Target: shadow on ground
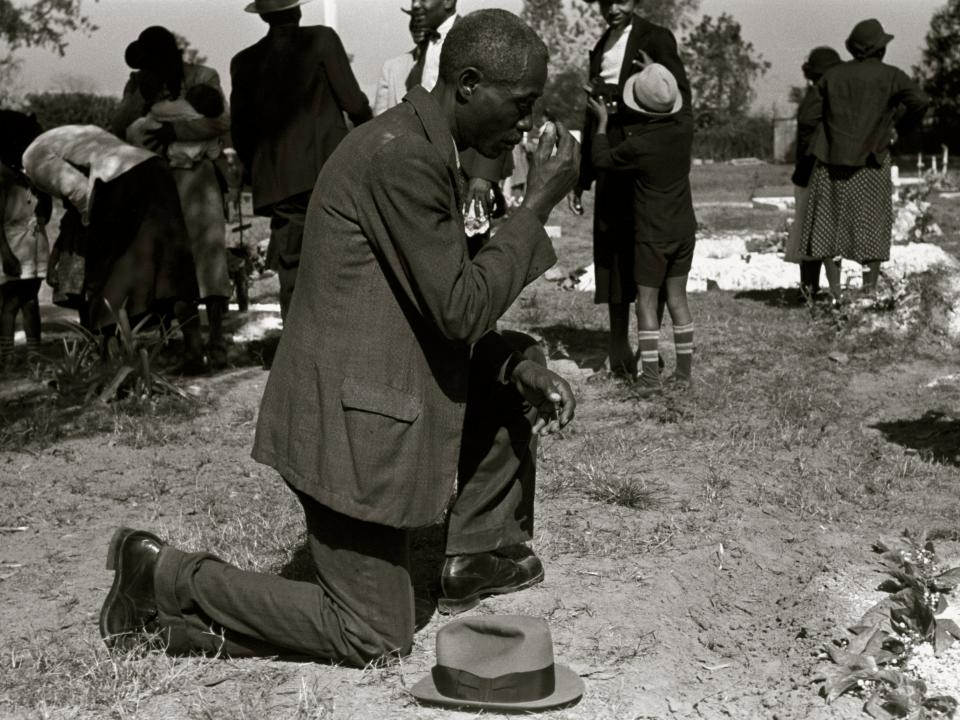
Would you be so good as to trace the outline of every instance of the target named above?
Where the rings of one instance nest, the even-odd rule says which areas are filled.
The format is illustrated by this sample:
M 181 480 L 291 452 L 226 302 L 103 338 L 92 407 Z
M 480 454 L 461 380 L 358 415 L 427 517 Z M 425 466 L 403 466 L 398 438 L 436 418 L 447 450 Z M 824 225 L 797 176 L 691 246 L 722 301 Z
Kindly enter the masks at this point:
M 777 289 L 759 290 L 748 290 L 739 292 L 734 295 L 734 298 L 740 300 L 749 300 L 762 303 L 775 308 L 796 308 L 805 306 L 805 302 L 796 288 L 775 288 Z
M 543 338 L 548 347 L 548 357 L 552 359 L 570 358 L 581 368 L 588 368 L 596 371 L 604 368 L 607 355 L 608 333 L 604 331 L 566 325 L 551 325 L 531 328 L 532 333 Z
M 916 450 L 922 457 L 931 459 L 942 464 L 960 466 L 960 419 L 938 411 L 930 411 L 918 419 L 898 420 L 877 423 L 871 427 L 880 431 L 888 441 Z

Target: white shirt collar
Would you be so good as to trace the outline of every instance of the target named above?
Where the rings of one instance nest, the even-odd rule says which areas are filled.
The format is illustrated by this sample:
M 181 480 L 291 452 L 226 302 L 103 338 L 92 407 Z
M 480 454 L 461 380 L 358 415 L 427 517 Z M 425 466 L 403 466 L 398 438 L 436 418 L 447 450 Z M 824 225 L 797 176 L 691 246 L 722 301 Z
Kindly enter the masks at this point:
M 434 45 L 435 44 L 443 41 L 453 26 L 458 16 L 454 14 L 449 17 L 436 29 L 440 37 L 433 40 Z

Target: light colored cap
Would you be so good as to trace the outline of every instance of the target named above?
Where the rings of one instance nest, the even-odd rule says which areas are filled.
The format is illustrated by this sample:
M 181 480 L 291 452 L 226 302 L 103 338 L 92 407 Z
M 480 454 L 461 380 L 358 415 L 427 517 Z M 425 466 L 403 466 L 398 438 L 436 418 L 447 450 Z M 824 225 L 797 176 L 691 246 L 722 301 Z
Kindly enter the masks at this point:
M 665 66 L 657 63 L 651 63 L 635 74 L 629 77 L 624 85 L 623 100 L 626 106 L 637 112 L 652 116 L 668 116 L 677 112 L 683 107 L 683 99 L 674 76 Z

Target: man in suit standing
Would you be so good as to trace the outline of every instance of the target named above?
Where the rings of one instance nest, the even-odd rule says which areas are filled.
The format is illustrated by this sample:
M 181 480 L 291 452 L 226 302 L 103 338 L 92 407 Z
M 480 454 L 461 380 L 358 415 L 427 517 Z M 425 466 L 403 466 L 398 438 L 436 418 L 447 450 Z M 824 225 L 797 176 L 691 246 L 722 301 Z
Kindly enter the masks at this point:
M 279 272 L 281 314 L 286 318 L 299 267 L 303 230 L 309 197 L 323 164 L 347 133 L 344 111 L 357 126 L 373 116 L 367 99 L 357 83 L 341 41 L 333 29 L 323 26 L 300 27 L 301 5 L 310 0 L 256 0 L 245 9 L 260 16 L 271 27 L 263 39 L 238 53 L 231 62 L 232 139 L 239 158 L 251 178 L 255 213 L 271 217 L 271 234 L 266 266 Z
M 448 34 L 435 89 L 413 88 L 402 104 L 348 135 L 321 171 L 309 208 L 299 283 L 262 401 L 253 456 L 278 470 L 303 505 L 317 584 L 241 571 L 203 553 L 182 553 L 148 532 L 120 529 L 113 538 L 107 561 L 117 574 L 99 620 L 102 634 L 112 646 L 152 625 L 163 633 L 170 652 L 220 652 L 227 656 L 297 654 L 362 666 L 374 658 L 410 652 L 415 624 L 408 530 L 440 521 L 458 484 L 448 518 L 447 556 L 440 580 L 440 611 L 454 614 L 474 606 L 481 598 L 528 588 L 543 579 L 543 566 L 526 543 L 532 538 L 536 435 L 564 426 L 573 417 L 575 402 L 569 384 L 544 366 L 543 354 L 528 336 L 496 332 L 494 325 L 525 287 L 556 261 L 543 226 L 552 208 L 574 186 L 579 160 L 578 145 L 563 128 L 549 127 L 535 155 L 523 204 L 473 256 L 468 249 L 461 209 L 465 186 L 457 157 L 469 147 L 489 158 L 511 149 L 531 127 L 534 102 L 542 95 L 547 73 L 547 50 L 537 35 L 516 16 L 500 9 L 467 14 Z

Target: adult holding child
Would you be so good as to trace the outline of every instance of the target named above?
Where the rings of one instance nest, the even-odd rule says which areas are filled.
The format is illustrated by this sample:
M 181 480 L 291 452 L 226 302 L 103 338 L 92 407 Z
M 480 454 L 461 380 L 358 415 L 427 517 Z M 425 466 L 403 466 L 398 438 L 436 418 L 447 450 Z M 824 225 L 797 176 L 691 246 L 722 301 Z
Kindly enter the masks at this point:
M 223 323 L 232 288 L 227 265 L 226 234 L 221 185 L 213 161 L 222 138 L 230 129 L 230 120 L 217 71 L 199 64 L 185 63 L 174 33 L 161 26 L 152 26 L 145 29 L 125 50 L 125 62 L 133 70 L 125 88 L 120 107 L 111 125 L 112 132 L 125 139 L 139 117 L 150 116 L 157 124 L 144 132 L 138 128 L 128 139 L 141 138 L 145 146 L 158 152 L 167 160 L 176 183 L 189 235 L 201 301 L 206 306 L 209 329 L 207 355 L 211 366 L 222 367 L 227 362 Z M 204 150 L 192 154 L 183 152 L 185 143 L 198 143 Z
M 593 233 L 593 248 L 596 279 L 595 304 L 608 304 L 610 329 L 608 352 L 609 369 L 615 374 L 632 377 L 637 373 L 637 363 L 630 341 L 630 307 L 637 295 L 634 271 L 633 184 L 628 176 L 597 167 L 593 162 L 592 143 L 597 127 L 596 115 L 588 110 L 583 131 L 583 149 L 579 179 L 574 194 L 574 207 L 582 207 L 580 196 L 596 182 Z M 648 130 L 647 117 L 622 102 L 626 81 L 650 61 L 664 66 L 675 80 L 682 103 L 681 114 L 690 115 L 690 87 L 674 35 L 669 29 L 655 24 L 638 15 L 639 0 L 598 0 L 599 7 L 608 27 L 590 53 L 589 66 L 592 96 L 608 105 L 607 134 L 611 145 L 616 146 L 636 128 Z
M 801 253 L 807 257 L 822 258 L 834 303 L 839 303 L 841 298 L 839 258 L 851 259 L 863 265 L 863 288 L 866 293 L 875 292 L 881 263 L 889 259 L 893 218 L 890 146 L 896 135 L 921 121 L 929 102 L 916 83 L 898 68 L 883 63 L 887 45 L 895 36 L 886 33 L 878 19 L 868 19 L 856 24 L 846 42 L 846 47 L 854 59 L 829 68 L 817 84 L 817 94 L 811 103 L 809 120 L 820 124 L 808 151 L 817 160 L 810 179 L 809 202 L 803 223 Z

